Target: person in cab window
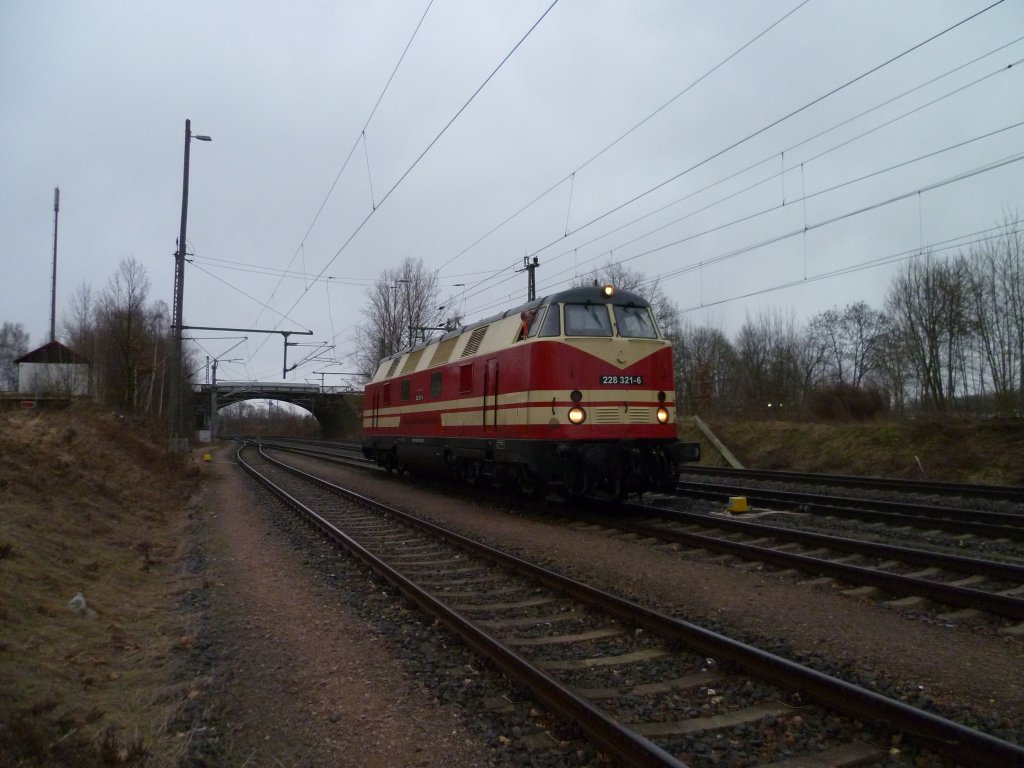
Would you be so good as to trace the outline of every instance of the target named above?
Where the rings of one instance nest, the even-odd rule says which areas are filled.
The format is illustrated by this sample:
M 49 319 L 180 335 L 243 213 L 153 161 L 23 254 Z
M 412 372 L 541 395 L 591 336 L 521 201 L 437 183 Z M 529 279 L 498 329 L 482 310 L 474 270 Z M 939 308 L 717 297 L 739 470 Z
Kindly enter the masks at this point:
M 536 310 L 528 310 L 521 312 L 521 325 L 515 341 L 520 341 L 526 339 L 532 324 L 536 316 Z

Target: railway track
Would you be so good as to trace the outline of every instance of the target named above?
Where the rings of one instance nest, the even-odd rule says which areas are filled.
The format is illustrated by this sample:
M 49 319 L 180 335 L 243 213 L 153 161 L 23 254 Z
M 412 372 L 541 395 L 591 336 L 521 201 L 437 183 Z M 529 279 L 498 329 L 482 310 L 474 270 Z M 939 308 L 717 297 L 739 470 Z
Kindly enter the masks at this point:
M 560 507 L 560 514 L 582 522 L 620 530 L 661 542 L 680 544 L 701 551 L 759 563 L 844 584 L 848 595 L 881 600 L 897 608 L 923 609 L 945 621 L 974 619 L 986 615 L 1018 624 L 1024 620 L 1024 560 L 999 561 L 795 529 L 717 515 L 697 514 L 650 506 L 622 503 L 613 505 L 598 504 L 581 511 L 572 506 Z M 360 458 L 347 457 L 332 448 L 306 447 L 286 442 L 264 443 L 267 447 L 358 466 L 373 465 Z M 952 524 L 948 526 L 959 535 L 964 531 Z M 1005 631 L 1015 631 L 1015 626 L 1004 626 Z M 996 532 L 1002 536 L 1002 526 L 995 527 Z M 991 534 L 992 526 L 981 529 Z
M 530 689 L 540 703 L 577 727 L 602 750 L 624 765 L 713 765 L 731 751 L 753 751 L 759 764 L 799 765 L 912 764 L 893 762 L 888 740 L 893 733 L 965 765 L 992 766 L 1024 765 L 1024 748 L 923 711 L 593 588 L 294 470 L 250 448 L 238 451 L 243 466 L 285 503 L 464 640 L 467 646 L 491 659 L 512 680 Z M 755 737 L 784 730 L 792 744 L 814 745 L 806 755 L 789 754 L 783 744 Z
M 845 519 L 884 523 L 891 526 L 904 526 L 1024 541 L 1024 512 L 999 512 L 868 498 L 858 498 L 707 483 L 681 480 L 674 491 L 680 495 L 726 503 L 730 497 L 744 496 L 751 505 L 773 509 L 788 509 Z
M 1016 622 L 1024 621 L 1024 562 L 1002 562 L 767 525 L 727 517 L 670 511 L 642 505 L 618 505 L 607 514 L 565 512 L 580 522 L 598 524 L 662 542 L 681 544 L 694 549 L 767 564 L 780 568 L 827 578 L 859 589 L 848 593 L 869 597 L 890 596 L 891 604 L 902 607 L 920 604 L 921 599 L 961 610 L 954 614 L 942 614 L 945 619 L 970 617 L 982 612 Z
M 952 497 L 1001 500 L 1024 504 L 1024 486 L 939 482 L 935 481 L 811 473 L 771 470 L 738 469 L 698 465 L 682 467 L 681 474 L 684 478 L 702 476 L 742 481 L 754 480 L 792 484 L 797 483 L 821 486 L 862 488 L 874 490 L 886 490 L 909 494 L 933 495 L 948 498 Z

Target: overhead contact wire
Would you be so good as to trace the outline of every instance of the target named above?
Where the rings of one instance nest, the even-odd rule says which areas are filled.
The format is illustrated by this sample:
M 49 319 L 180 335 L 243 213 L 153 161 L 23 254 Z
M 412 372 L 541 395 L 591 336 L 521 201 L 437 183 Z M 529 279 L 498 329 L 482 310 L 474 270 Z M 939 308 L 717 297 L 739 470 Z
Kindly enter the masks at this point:
M 568 234 L 573 234 L 586 228 L 673 182 L 786 121 L 884 68 L 1003 3 L 1006 0 L 997 0 L 994 3 L 916 44 L 896 55 L 797 108 L 718 151 L 680 172 L 579 226 Z M 559 237 L 529 254 L 532 258 L 566 238 Z
M 811 0 L 805 0 L 760 32 L 695 80 L 691 82 L 660 106 L 592 156 L 567 175 L 552 185 L 472 243 L 456 254 L 438 268 L 438 271 L 446 267 L 520 215 L 560 186 L 574 178 L 576 173 L 588 166 L 669 106 L 709 76 L 788 18 Z M 568 216 L 566 230 L 568 236 Z

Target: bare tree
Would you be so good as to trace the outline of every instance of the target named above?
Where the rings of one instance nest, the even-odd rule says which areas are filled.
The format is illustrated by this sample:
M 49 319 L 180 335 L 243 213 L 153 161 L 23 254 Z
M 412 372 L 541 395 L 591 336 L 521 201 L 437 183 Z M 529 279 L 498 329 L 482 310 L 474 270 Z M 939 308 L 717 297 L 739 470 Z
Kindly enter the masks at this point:
M 839 384 L 860 387 L 878 360 L 875 351 L 885 327 L 885 315 L 862 301 L 848 305 L 841 310 L 834 308 L 813 316 L 808 323 L 807 334 L 808 343 L 822 348 L 824 355 L 825 376 L 828 380 Z
M 150 349 L 146 311 L 146 300 L 150 284 L 144 265 L 129 257 L 122 260 L 98 301 L 98 317 L 102 338 L 105 342 L 105 355 L 108 396 L 126 410 L 135 411 L 139 409 L 140 376 L 144 374 L 143 367 Z
M 0 391 L 16 391 L 18 387 L 18 370 L 13 361 L 28 352 L 29 336 L 20 323 L 4 322 L 0 332 Z
M 103 367 L 100 363 L 101 355 L 99 350 L 97 328 L 97 303 L 90 285 L 83 281 L 71 295 L 69 307 L 62 315 L 63 337 L 70 348 L 90 361 L 90 392 L 95 396 L 102 396 L 102 379 Z
M 811 375 L 808 369 L 809 361 L 801 358 L 802 343 L 792 314 L 764 311 L 752 318 L 748 317 L 738 334 L 735 346 L 738 366 L 736 388 L 743 406 L 750 412 L 761 415 L 777 413 L 780 408 L 786 413 L 794 413 L 800 409 Z
M 1010 413 L 1024 406 L 1024 392 L 1021 388 L 1024 381 L 1024 235 L 1020 231 L 1020 218 L 1006 218 L 1001 236 L 972 248 L 965 258 L 970 298 L 970 316 L 976 344 L 983 369 L 980 385 L 983 389 L 990 383 L 997 409 Z
M 733 404 L 731 381 L 736 367 L 736 353 L 730 341 L 720 329 L 704 326 L 696 327 L 683 322 L 677 339 L 673 345 L 678 407 L 694 413 L 704 413 L 729 410 Z
M 356 359 L 358 368 L 367 375 L 372 375 L 381 359 L 413 344 L 417 338 L 425 338 L 428 329 L 441 326 L 443 309 L 439 306 L 436 274 L 426 270 L 421 259 L 407 257 L 398 268 L 385 270 L 368 293 L 368 303 L 363 309 L 364 321 L 357 330 L 356 337 L 357 348 Z
M 941 261 L 924 253 L 913 258 L 894 279 L 886 299 L 886 306 L 902 346 L 912 366 L 919 397 L 923 404 L 940 411 L 948 410 L 957 393 L 966 394 L 966 357 L 970 343 L 968 302 L 967 273 L 963 260 Z

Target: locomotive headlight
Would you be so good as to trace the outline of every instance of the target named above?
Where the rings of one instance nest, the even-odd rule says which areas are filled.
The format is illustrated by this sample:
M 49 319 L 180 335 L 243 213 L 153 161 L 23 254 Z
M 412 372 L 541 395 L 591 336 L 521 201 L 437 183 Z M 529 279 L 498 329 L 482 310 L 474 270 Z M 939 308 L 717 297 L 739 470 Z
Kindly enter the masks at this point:
M 668 409 L 662 406 L 658 408 L 656 413 L 657 419 L 660 424 L 668 424 L 670 415 Z
M 615 294 L 615 290 L 614 286 L 610 284 L 607 284 L 602 287 L 602 292 L 605 297 L 611 297 Z
M 576 425 L 581 424 L 585 421 L 586 413 L 584 409 L 578 406 L 573 406 L 568 412 L 568 418 L 571 423 Z

